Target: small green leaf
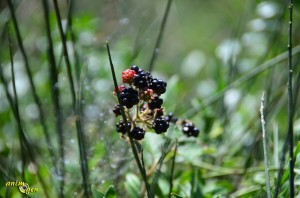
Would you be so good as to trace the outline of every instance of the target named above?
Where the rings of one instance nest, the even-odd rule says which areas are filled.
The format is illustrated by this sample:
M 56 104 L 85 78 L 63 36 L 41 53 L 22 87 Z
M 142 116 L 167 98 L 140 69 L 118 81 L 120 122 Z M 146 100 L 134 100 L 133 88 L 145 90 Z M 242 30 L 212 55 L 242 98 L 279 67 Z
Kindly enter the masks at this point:
M 185 198 L 175 193 L 171 193 L 172 197 L 179 198 Z
M 141 187 L 141 183 L 139 179 L 135 174 L 129 173 L 126 176 L 125 189 L 126 187 L 127 192 L 128 192 L 130 197 L 139 197 L 139 195 Z
M 110 185 L 106 191 L 105 196 L 105 198 L 115 198 L 116 197 L 116 193 L 115 189 L 113 185 L 111 185 L 111 187 Z
M 93 185 L 92 190 L 93 198 L 104 198 L 104 194 L 102 192 L 98 191 L 96 187 L 94 186 Z

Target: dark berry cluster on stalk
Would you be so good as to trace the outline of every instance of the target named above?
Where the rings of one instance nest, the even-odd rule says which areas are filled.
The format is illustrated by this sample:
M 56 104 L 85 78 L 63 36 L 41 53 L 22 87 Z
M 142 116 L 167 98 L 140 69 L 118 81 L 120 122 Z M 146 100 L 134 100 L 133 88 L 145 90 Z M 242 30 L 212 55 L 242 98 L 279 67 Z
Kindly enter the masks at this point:
M 120 119 L 116 126 L 116 131 L 124 137 L 128 129 L 131 137 L 136 140 L 141 140 L 144 138 L 146 131 L 154 131 L 158 134 L 166 133 L 171 123 L 182 123 L 182 130 L 185 135 L 189 137 L 192 136 L 197 137 L 200 131 L 195 127 L 193 123 L 186 121 L 177 122 L 177 118 L 171 113 L 165 115 L 163 104 L 163 99 L 159 97 L 166 92 L 167 83 L 160 79 L 153 77 L 150 72 L 146 72 L 135 65 L 128 69 L 122 72 L 122 81 L 125 85 L 118 86 L 119 98 L 119 104 L 115 105 L 113 111 L 116 116 L 117 117 L 121 115 L 121 106 L 124 106 L 124 112 L 127 120 L 127 126 L 123 119 Z M 116 96 L 116 89 L 114 93 Z
M 113 111 L 116 116 L 121 116 L 121 110 L 120 105 L 123 106 L 127 121 L 127 127 L 125 122 L 121 119 L 116 125 L 116 130 L 124 136 L 126 133 L 126 128 L 130 131 L 129 135 L 136 140 L 142 140 L 144 137 L 146 131 L 153 130 L 158 134 L 165 133 L 168 129 L 171 123 L 175 123 L 177 120 L 171 112 L 168 116 L 164 116 L 164 110 L 162 106 L 163 100 L 160 96 L 166 91 L 167 83 L 160 79 L 153 77 L 150 72 L 146 72 L 135 65 L 128 69 L 122 72 L 122 82 L 129 86 L 122 85 L 118 87 L 119 95 L 119 104 L 114 107 Z M 116 95 L 116 89 L 114 93 Z

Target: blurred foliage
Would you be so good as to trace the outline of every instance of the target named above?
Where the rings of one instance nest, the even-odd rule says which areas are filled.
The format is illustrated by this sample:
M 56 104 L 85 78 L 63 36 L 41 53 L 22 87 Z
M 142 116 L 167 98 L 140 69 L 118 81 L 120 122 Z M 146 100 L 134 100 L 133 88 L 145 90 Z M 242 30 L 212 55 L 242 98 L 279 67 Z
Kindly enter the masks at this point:
M 199 138 L 188 138 L 183 136 L 180 127 L 174 126 L 169 129 L 164 137 L 148 132 L 142 143 L 144 150 L 144 159 L 150 182 L 158 175 L 158 181 L 154 191 L 157 197 L 167 197 L 169 193 L 172 161 L 175 138 L 179 142 L 173 176 L 172 197 L 203 197 L 207 198 L 228 197 L 266 197 L 264 167 L 259 111 L 261 94 L 265 92 L 266 98 L 265 116 L 272 192 L 274 192 L 280 161 L 281 152 L 287 131 L 287 83 L 288 67 L 286 54 L 279 62 L 276 57 L 285 53 L 288 39 L 288 9 L 285 1 L 257 1 L 222 0 L 200 1 L 196 0 L 182 1 L 174 0 L 172 5 L 153 73 L 168 82 L 167 92 L 163 96 L 165 109 L 180 118 L 192 120 L 201 131 Z M 82 119 L 87 146 L 88 162 L 93 197 L 140 197 L 145 190 L 128 143 L 121 139 L 115 129 L 116 118 L 112 112 L 116 99 L 112 93 L 113 85 L 105 43 L 109 40 L 118 81 L 121 82 L 121 72 L 134 63 L 147 70 L 167 1 L 128 0 L 96 1 L 74 1 L 72 19 L 75 43 L 72 42 L 71 34 L 67 33 L 67 42 L 76 88 L 80 85 L 78 75 L 82 70 L 83 65 L 87 63 L 87 71 L 84 79 L 82 93 Z M 56 196 L 60 178 L 55 175 L 40 123 L 38 109 L 33 99 L 23 61 L 15 36 L 15 32 L 11 23 L 7 24 L 10 16 L 6 3 L 0 3 L 0 28 L 1 34 L 0 63 L 11 94 L 12 94 L 12 81 L 8 42 L 6 30 L 10 29 L 13 39 L 13 56 L 20 113 L 22 125 L 35 151 L 41 176 L 45 179 L 48 193 L 51 197 Z M 16 14 L 37 92 L 41 100 L 54 150 L 58 153 L 58 145 L 51 93 L 50 75 L 48 67 L 47 40 L 41 3 L 33 0 L 15 1 Z M 65 158 L 65 197 L 82 197 L 83 193 L 79 159 L 78 142 L 75 127 L 76 116 L 73 111 L 66 67 L 62 54 L 62 45 L 52 4 L 51 8 L 50 19 L 55 55 L 58 64 L 60 99 L 62 115 Z M 5 94 L 4 85 L 1 80 L 0 90 L 0 197 L 22 197 L 16 188 L 4 188 L 6 181 L 21 180 L 21 157 L 17 124 Z M 294 10 L 294 81 L 296 92 L 300 58 L 299 53 L 299 6 L 297 3 Z M 36 171 L 36 164 L 30 162 L 25 165 L 25 180 L 30 186 L 39 188 L 39 192 L 30 194 L 31 198 L 44 196 Z M 294 105 L 295 115 L 295 141 L 300 140 L 299 97 Z M 299 194 L 299 142 L 295 150 L 296 163 L 295 178 L 296 194 Z M 288 197 L 288 170 L 284 169 L 280 197 Z M 60 7 L 64 28 L 67 29 L 68 1 L 60 1 Z M 79 70 L 76 66 L 76 51 L 78 55 Z M 159 174 L 154 170 L 161 165 Z M 158 162 L 165 151 L 162 163 Z M 263 69 L 266 63 L 270 65 L 267 69 Z M 165 145 L 167 140 L 171 140 L 170 145 Z M 251 75 L 256 68 L 259 72 Z

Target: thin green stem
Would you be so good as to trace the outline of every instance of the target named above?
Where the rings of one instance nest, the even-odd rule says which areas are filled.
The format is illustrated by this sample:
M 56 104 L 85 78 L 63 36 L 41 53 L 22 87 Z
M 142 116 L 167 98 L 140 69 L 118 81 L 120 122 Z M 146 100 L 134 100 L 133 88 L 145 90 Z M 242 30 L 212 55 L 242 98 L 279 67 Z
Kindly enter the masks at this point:
M 48 127 L 47 129 L 46 122 L 44 112 L 43 112 L 40 100 L 37 94 L 35 86 L 33 80 L 32 73 L 30 69 L 28 58 L 24 48 L 21 35 L 19 30 L 18 23 L 16 19 L 14 8 L 11 0 L 7 0 L 9 9 L 11 14 L 12 20 L 16 35 L 18 44 L 19 47 L 24 60 L 25 67 L 27 75 L 28 76 L 30 85 L 35 103 L 36 104 L 38 108 L 40 121 L 43 129 L 44 135 L 48 148 L 51 158 L 55 158 L 52 145 L 50 140 L 50 136 L 48 132 Z M 55 160 L 53 160 L 53 166 L 56 167 Z
M 289 154 L 289 192 L 290 198 L 293 198 L 295 193 L 294 186 L 294 176 L 295 178 L 294 171 L 294 158 L 293 154 L 294 144 L 293 123 L 293 90 L 292 79 L 293 75 L 292 54 L 292 36 L 293 8 L 293 0 L 290 0 L 289 9 L 289 26 L 288 57 L 288 124 Z
M 12 48 L 12 44 L 11 37 L 9 32 L 9 28 L 8 27 L 7 32 L 9 44 L 9 52 L 11 65 L 11 69 L 12 81 L 14 98 L 14 102 L 15 106 L 14 106 L 16 113 L 16 117 L 19 134 L 19 140 L 20 148 L 22 163 L 22 173 L 21 171 L 23 181 L 25 181 L 25 173 L 24 168 L 26 164 L 25 154 L 24 151 L 25 151 L 23 143 L 22 132 L 21 122 L 20 118 L 19 109 L 18 97 L 16 89 L 15 77 L 14 70 L 14 65 Z
M 169 193 L 169 198 L 173 197 L 172 196 L 173 180 L 174 173 L 175 167 L 175 161 L 177 152 L 178 144 L 178 140 L 176 137 L 175 143 L 174 156 L 173 154 L 171 169 L 171 175 L 169 181 L 170 186 Z
M 265 126 L 264 113 L 264 91 L 261 100 L 261 106 L 260 111 L 261 115 L 262 133 L 263 147 L 264 157 L 265 167 L 266 181 L 267 197 L 270 198 L 271 198 L 270 180 L 269 173 L 268 157 L 267 152 L 266 134 Z
M 60 34 L 62 42 L 63 50 L 64 57 L 67 69 L 68 76 L 70 87 L 72 99 L 73 107 L 73 109 L 76 115 L 76 129 L 77 133 L 78 143 L 80 158 L 81 170 L 83 179 L 83 183 L 84 193 L 85 197 L 89 197 L 90 193 L 90 189 L 88 180 L 89 180 L 88 162 L 87 159 L 85 147 L 85 140 L 84 135 L 82 129 L 80 103 L 81 103 L 80 98 L 82 97 L 76 97 L 74 82 L 73 80 L 71 68 L 71 64 L 69 59 L 69 55 L 66 42 L 66 35 L 63 31 L 60 13 L 58 5 L 57 0 L 53 0 L 54 4 L 54 7 L 57 19 L 58 27 Z
M 15 108 L 15 104 L 13 98 L 10 94 L 8 90 L 8 86 L 3 74 L 2 67 L 2 65 L 0 65 L 0 78 L 3 84 L 6 95 L 13 113 L 14 117 L 16 120 L 18 125 L 19 135 L 21 135 L 22 143 L 24 146 L 25 150 L 26 150 L 30 160 L 37 166 L 37 173 L 38 179 L 41 184 L 45 197 L 49 197 L 48 193 L 47 192 L 46 185 L 44 180 L 40 173 L 40 169 L 35 157 L 34 151 L 31 145 L 33 145 L 27 138 L 25 134 L 24 130 L 22 127 L 20 116 L 17 112 Z
M 63 30 L 63 29 L 61 21 L 62 20 L 61 17 L 57 0 L 53 0 L 55 12 L 57 19 L 58 28 L 60 33 L 60 36 L 62 41 L 63 53 L 67 69 L 67 71 L 70 87 L 71 94 L 72 98 L 73 107 L 75 108 L 76 99 L 75 88 L 72 73 L 71 69 L 71 65 L 69 57 L 69 55 L 67 47 L 66 36 Z
M 170 9 L 172 2 L 172 0 L 168 0 L 168 1 L 164 14 L 163 18 L 159 31 L 156 41 L 155 46 L 153 51 L 152 56 L 150 60 L 149 69 L 147 69 L 151 72 L 153 68 L 155 61 L 159 52 L 162 39 L 163 34 L 166 24 Z
M 81 168 L 83 179 L 83 188 L 85 189 L 84 194 L 85 192 L 85 197 L 89 197 L 91 191 L 89 185 L 89 176 L 88 163 L 86 149 L 85 138 L 83 133 L 82 120 L 81 121 L 82 115 L 82 107 L 81 103 L 83 95 L 82 92 L 82 87 L 84 83 L 84 79 L 86 74 L 87 67 L 87 63 L 86 62 L 82 68 L 78 90 L 76 101 L 76 110 L 75 108 L 76 116 L 76 121 L 77 135 L 79 147 L 80 155 Z
M 138 155 L 138 152 L 134 141 L 132 137 L 131 138 L 130 130 L 128 126 L 128 122 L 126 117 L 124 107 L 120 103 L 120 97 L 119 99 L 120 93 L 118 88 L 118 84 L 116 78 L 114 67 L 112 61 L 110 50 L 108 43 L 107 41 L 106 45 L 110 63 L 111 71 L 113 79 L 114 85 L 116 92 L 118 100 L 119 105 L 120 105 L 121 113 L 123 119 L 126 127 L 126 132 L 129 138 L 131 148 L 136 162 L 138 166 L 138 168 L 142 177 L 146 187 L 147 193 L 148 198 L 153 198 L 154 196 L 151 191 L 151 189 L 148 183 L 146 174 L 145 169 L 142 165 L 142 164 Z
M 49 13 L 49 7 L 48 0 L 43 0 L 42 3 L 43 3 L 44 15 L 46 27 L 46 31 L 48 42 L 48 56 L 49 62 L 50 80 L 51 84 L 50 85 L 50 90 L 52 96 L 53 106 L 55 117 L 56 129 L 58 140 L 59 149 L 60 157 L 64 156 L 64 146 L 63 148 L 64 143 L 63 132 L 62 123 L 62 119 L 60 101 L 59 102 L 60 95 L 58 83 L 58 73 L 56 63 L 53 46 L 53 42 L 51 34 L 50 24 Z M 56 170 L 56 173 L 59 178 L 63 178 L 59 181 L 59 188 L 58 193 L 60 198 L 64 197 L 64 179 L 65 169 L 63 159 L 62 157 L 60 160 L 60 171 Z

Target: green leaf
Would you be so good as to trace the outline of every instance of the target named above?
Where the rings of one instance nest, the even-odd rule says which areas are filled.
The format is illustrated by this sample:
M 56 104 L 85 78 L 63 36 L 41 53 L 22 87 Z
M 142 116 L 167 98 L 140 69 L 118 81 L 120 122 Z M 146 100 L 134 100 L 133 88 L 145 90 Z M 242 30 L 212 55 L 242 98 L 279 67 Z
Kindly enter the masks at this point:
M 125 188 L 129 195 L 129 197 L 139 197 L 139 193 L 141 188 L 141 183 L 139 179 L 135 174 L 130 173 L 129 172 L 126 176 Z
M 104 194 L 98 190 L 97 189 L 94 185 L 92 188 L 92 193 L 94 198 L 104 198 Z
M 105 196 L 105 198 L 115 198 L 116 197 L 116 193 L 115 189 L 113 185 L 111 185 L 111 187 L 110 185 L 106 191 Z
M 179 198 L 184 198 L 184 197 L 179 195 L 175 193 L 171 193 L 172 197 Z

